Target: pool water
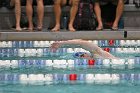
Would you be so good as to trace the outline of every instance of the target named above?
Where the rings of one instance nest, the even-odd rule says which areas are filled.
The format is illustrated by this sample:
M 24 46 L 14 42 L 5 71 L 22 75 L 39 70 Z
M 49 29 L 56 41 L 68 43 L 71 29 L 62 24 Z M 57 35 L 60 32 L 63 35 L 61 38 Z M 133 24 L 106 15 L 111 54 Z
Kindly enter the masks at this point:
M 73 57 L 73 53 L 81 51 L 88 52 L 78 46 L 74 47 L 70 46 L 63 47 L 59 49 L 55 54 L 48 48 L 54 41 L 0 41 L 0 93 L 45 93 L 43 92 L 50 93 L 87 93 L 87 91 L 90 93 L 128 93 L 139 93 L 140 89 L 139 90 L 140 84 L 140 40 L 109 40 L 111 41 L 105 40 L 95 40 L 93 41 L 88 41 L 94 43 L 106 50 L 112 54 L 120 58 L 119 60 L 101 59 L 95 59 L 91 60 L 83 59 L 77 59 Z
M 41 86 L 43 85 L 39 86 L 41 85 L 37 86 L 33 85 L 32 86 L 28 85 L 24 86 L 25 85 L 4 85 L 0 86 L 0 92 L 3 93 L 28 93 L 26 92 L 31 93 L 80 93 L 78 92 L 83 93 L 87 93 L 88 90 L 88 93 L 139 93 L 140 89 L 139 90 L 139 86 L 131 85 L 132 84 L 128 85 L 64 85 L 60 84 L 62 85 L 49 85 Z

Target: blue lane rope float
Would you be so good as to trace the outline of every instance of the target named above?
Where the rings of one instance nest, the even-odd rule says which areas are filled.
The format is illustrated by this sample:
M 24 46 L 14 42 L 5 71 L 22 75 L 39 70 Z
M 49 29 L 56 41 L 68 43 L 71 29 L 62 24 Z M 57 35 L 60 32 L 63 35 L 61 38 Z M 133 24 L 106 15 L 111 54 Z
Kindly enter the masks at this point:
M 50 67 L 57 68 L 61 68 L 65 69 L 70 68 L 80 68 L 78 67 L 83 68 L 103 68 L 120 69 L 127 69 L 140 68 L 140 57 L 135 57 L 137 58 L 127 59 L 94 59 L 90 60 L 84 59 L 74 59 L 66 60 L 64 59 L 60 60 L 54 59 L 56 60 L 0 60 L 0 68 L 28 68 L 33 67 L 37 68 L 35 67 L 45 68 Z
M 46 84 L 112 84 L 110 85 L 118 84 L 122 84 L 129 83 L 127 82 L 134 84 L 138 84 L 139 86 L 140 82 L 140 74 L 90 74 L 92 73 L 88 74 L 77 74 L 74 73 L 70 74 L 0 74 L 0 82 L 7 83 L 12 83 L 17 84 L 15 83 L 26 84 L 36 84 L 34 85 L 39 84 L 43 85 Z

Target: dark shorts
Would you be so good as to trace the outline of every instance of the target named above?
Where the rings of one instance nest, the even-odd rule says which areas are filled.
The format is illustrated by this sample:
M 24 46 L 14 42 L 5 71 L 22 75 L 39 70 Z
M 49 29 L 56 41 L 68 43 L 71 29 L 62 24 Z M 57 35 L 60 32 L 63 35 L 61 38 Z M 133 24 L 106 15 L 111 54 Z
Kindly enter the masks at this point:
M 117 5 L 119 0 L 98 0 L 101 5 L 104 5 L 108 3 L 113 3 L 111 4 Z M 124 4 L 126 1 L 128 0 L 124 0 Z
M 70 0 L 67 0 L 66 5 L 71 5 L 69 4 Z
M 99 0 L 91 0 L 92 3 L 99 2 Z
M 89 0 L 89 2 L 93 3 L 98 2 L 100 1 L 98 0 Z M 86 2 L 86 0 L 79 0 L 79 3 L 81 1 Z

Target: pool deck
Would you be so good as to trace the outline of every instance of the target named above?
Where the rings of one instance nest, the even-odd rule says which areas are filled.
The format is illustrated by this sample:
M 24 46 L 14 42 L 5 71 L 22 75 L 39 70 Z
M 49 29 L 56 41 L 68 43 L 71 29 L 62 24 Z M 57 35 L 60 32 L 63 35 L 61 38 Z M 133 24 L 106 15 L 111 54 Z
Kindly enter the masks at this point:
M 18 40 L 22 41 L 22 40 L 26 41 L 31 40 L 29 41 L 34 40 L 42 40 L 40 41 L 47 40 L 63 40 L 78 39 L 95 40 L 100 40 L 105 39 L 110 40 L 108 39 L 121 40 L 119 39 L 124 40 L 139 40 L 140 38 L 140 29 L 134 30 L 129 30 L 113 31 L 109 30 L 99 31 L 79 31 L 73 32 L 65 31 L 63 30 L 59 32 L 55 32 L 45 31 L 43 29 L 43 32 L 24 32 L 26 31 L 18 32 L 13 32 L 13 30 L 1 31 L 0 32 L 0 40 L 3 41 L 11 41 Z

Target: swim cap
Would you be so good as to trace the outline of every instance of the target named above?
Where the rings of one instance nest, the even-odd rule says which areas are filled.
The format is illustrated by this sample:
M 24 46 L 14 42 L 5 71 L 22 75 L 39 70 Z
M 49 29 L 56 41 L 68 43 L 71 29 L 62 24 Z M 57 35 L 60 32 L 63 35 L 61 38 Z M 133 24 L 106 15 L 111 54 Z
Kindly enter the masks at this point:
M 73 54 L 73 57 L 76 58 L 81 58 L 81 55 L 86 54 L 84 53 L 88 54 L 85 52 L 77 52 Z

